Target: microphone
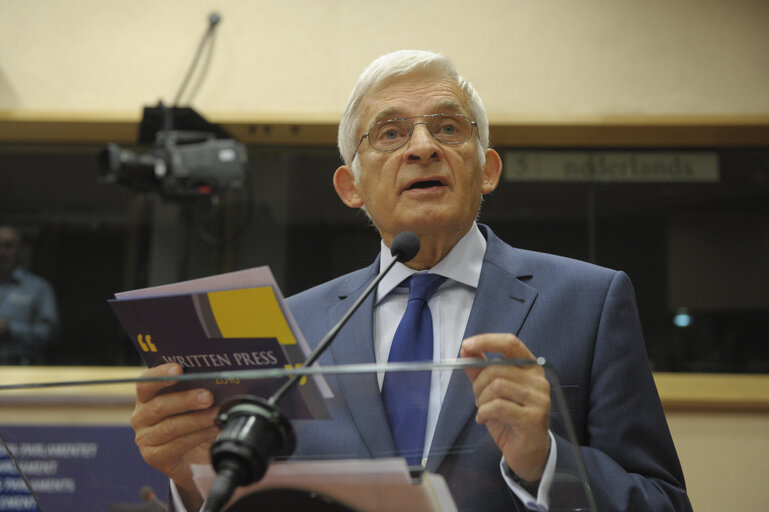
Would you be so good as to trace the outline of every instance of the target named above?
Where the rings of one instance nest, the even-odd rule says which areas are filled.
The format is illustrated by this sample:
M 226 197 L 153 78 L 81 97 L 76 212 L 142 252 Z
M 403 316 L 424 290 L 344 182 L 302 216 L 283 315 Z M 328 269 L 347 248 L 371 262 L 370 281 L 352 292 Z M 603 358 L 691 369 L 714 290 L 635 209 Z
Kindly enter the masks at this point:
M 216 12 L 212 12 L 209 16 L 209 30 L 213 29 L 221 20 L 221 16 Z
M 413 259 L 418 253 L 420 249 L 420 241 L 418 236 L 412 232 L 408 231 L 405 231 L 398 234 L 393 240 L 391 247 L 391 254 L 399 262 L 405 263 Z M 388 267 L 383 272 L 383 276 L 388 272 L 390 267 Z
M 259 481 L 264 475 L 273 456 L 289 456 L 295 448 L 295 435 L 292 425 L 276 404 L 302 377 L 294 375 L 268 399 L 247 395 L 235 397 L 223 405 L 216 422 L 223 428 L 211 449 L 212 464 L 217 474 L 204 505 L 203 512 L 218 512 L 226 504 L 236 487 Z M 304 368 L 312 365 L 328 347 L 349 319 L 397 262 L 406 262 L 412 260 L 420 250 L 419 236 L 407 231 L 398 234 L 391 244 L 391 253 L 394 258 L 373 280 L 334 327 L 327 333 L 303 364 Z
M 141 499 L 147 503 L 153 504 L 158 507 L 163 511 L 167 510 L 165 503 L 158 499 L 157 495 L 154 490 L 150 487 L 145 485 L 140 488 L 139 493 Z

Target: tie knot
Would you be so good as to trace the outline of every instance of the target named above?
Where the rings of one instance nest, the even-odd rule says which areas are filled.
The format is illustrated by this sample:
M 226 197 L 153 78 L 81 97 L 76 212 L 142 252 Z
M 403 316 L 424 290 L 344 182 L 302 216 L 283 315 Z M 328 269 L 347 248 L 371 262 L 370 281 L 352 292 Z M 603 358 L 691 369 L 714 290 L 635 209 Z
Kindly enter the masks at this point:
M 446 277 L 435 274 L 424 273 L 422 274 L 415 274 L 410 277 L 408 281 L 409 289 L 409 300 L 418 299 L 422 300 L 426 303 L 445 280 Z

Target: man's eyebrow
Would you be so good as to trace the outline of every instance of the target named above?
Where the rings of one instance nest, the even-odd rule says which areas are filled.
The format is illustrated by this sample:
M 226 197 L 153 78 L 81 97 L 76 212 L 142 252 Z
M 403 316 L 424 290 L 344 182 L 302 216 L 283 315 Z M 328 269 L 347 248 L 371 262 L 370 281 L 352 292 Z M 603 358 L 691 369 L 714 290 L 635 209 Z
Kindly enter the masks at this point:
M 399 117 L 402 117 L 401 110 L 395 107 L 390 107 L 381 111 L 377 114 L 373 120 L 373 124 L 384 120 L 388 120 Z
M 424 113 L 428 115 L 434 113 L 438 113 L 467 114 L 466 110 L 460 102 L 453 100 L 442 100 Z M 377 114 L 373 120 L 372 124 L 387 120 L 404 117 L 401 109 L 396 107 L 390 107 L 384 109 Z

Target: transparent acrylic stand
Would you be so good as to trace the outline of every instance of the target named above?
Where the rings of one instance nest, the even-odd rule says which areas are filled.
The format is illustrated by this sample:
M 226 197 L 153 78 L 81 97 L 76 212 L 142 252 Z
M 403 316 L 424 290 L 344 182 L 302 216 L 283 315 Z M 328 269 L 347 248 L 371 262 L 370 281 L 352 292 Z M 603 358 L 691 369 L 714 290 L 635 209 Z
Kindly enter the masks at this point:
M 105 390 L 144 381 L 178 381 L 189 387 L 217 387 L 221 396 L 223 387 L 237 383 L 237 399 L 220 404 L 225 411 L 246 403 L 246 417 L 251 403 L 270 402 L 271 395 L 250 398 L 242 391 L 253 381 L 276 391 L 293 378 L 295 384 L 271 404 L 292 436 L 290 445 L 268 455 L 266 474 L 253 484 L 238 487 L 226 510 L 333 510 L 356 511 L 495 510 L 516 500 L 502 479 L 501 454 L 485 427 L 475 422 L 476 409 L 468 372 L 482 371 L 489 367 L 543 367 L 551 388 L 550 430 L 559 440 L 558 464 L 550 484 L 549 501 L 551 511 L 597 511 L 561 385 L 545 360 L 490 360 L 460 359 L 436 363 L 361 364 L 302 368 L 197 373 L 175 377 L 46 380 L 14 383 L 2 378 L 0 398 L 0 506 L 4 510 L 65 510 L 160 511 L 166 500 L 168 479 L 142 461 L 130 430 L 130 411 L 100 423 L 98 410 L 114 407 L 109 398 L 89 406 L 92 413 L 79 415 L 77 406 L 45 421 L 19 419 L 18 408 L 51 407 L 86 388 Z M 420 466 L 410 467 L 395 453 L 380 393 L 380 381 L 385 372 L 409 372 L 432 371 L 432 385 L 441 388 L 442 408 L 433 423 L 430 446 Z M 201 494 L 206 495 L 216 475 L 208 460 L 192 468 Z M 311 379 L 324 397 L 300 392 Z M 114 394 L 125 411 L 129 411 L 130 393 Z M 14 409 L 14 422 L 5 422 L 3 411 Z

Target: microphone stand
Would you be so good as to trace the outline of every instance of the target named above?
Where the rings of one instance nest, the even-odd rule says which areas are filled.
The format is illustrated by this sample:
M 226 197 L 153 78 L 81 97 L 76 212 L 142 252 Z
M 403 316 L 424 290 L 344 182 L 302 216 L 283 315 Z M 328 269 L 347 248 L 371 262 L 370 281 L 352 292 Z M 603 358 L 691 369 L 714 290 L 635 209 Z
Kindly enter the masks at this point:
M 230 498 L 236 487 L 259 481 L 265 474 L 272 458 L 276 456 L 290 456 L 296 447 L 295 432 L 289 420 L 276 405 L 302 378 L 294 374 L 268 399 L 247 395 L 238 395 L 224 404 L 216 421 L 223 428 L 211 449 L 212 464 L 217 474 L 204 505 L 203 512 L 219 512 Z M 384 270 L 371 282 L 346 313 L 324 337 L 302 365 L 311 366 L 330 345 L 340 330 L 396 263 L 410 261 L 419 252 L 420 244 L 418 237 L 407 230 L 397 235 L 391 245 L 391 253 L 394 257 Z

